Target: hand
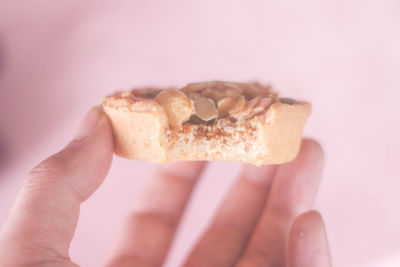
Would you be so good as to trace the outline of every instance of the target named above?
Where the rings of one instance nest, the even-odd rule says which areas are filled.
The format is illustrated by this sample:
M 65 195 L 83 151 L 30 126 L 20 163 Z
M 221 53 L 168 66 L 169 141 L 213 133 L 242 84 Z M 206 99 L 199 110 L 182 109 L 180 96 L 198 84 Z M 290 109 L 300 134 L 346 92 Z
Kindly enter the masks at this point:
M 186 260 L 185 266 L 237 266 L 242 267 L 265 266 L 325 267 L 330 265 L 330 259 L 322 217 L 315 211 L 309 211 L 318 188 L 322 167 L 323 155 L 320 146 L 314 141 L 304 139 L 299 156 L 293 162 L 281 165 L 257 167 L 245 165 L 240 175 L 222 203 L 214 220 Z M 78 266 L 69 259 L 68 250 L 77 224 L 80 204 L 98 188 L 106 176 L 112 160 L 113 146 L 111 127 L 105 115 L 96 108 L 87 115 L 74 140 L 61 151 L 47 159 L 34 168 L 25 182 L 14 206 L 11 215 L 0 236 L 0 266 Z M 129 219 L 107 266 L 161 266 L 167 254 L 183 211 L 198 178 L 205 164 L 201 162 L 180 162 L 161 165 L 150 181 L 149 187 L 140 198 Z

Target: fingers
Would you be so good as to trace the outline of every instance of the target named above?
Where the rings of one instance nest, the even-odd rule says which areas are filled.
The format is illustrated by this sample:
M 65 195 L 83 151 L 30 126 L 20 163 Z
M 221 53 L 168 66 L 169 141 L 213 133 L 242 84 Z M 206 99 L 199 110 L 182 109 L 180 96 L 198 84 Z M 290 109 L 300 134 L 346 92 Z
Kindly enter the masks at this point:
M 164 165 L 160 167 L 150 181 L 149 186 L 139 200 L 127 222 L 126 226 L 119 240 L 111 259 L 109 266 L 161 266 L 166 256 L 184 209 L 196 182 L 202 171 L 204 166 L 204 162 L 178 162 Z
M 189 267 L 200 266 L 217 267 L 232 266 L 241 254 L 246 244 L 247 240 L 254 228 L 264 207 L 277 167 L 276 165 L 258 167 L 246 165 L 243 170 L 238 180 L 230 190 L 220 207 L 216 217 L 207 231 L 191 253 L 185 265 Z
M 264 266 L 284 266 L 286 255 L 287 241 L 290 227 L 295 217 L 301 213 L 311 208 L 314 199 L 318 188 L 323 164 L 323 153 L 319 144 L 311 140 L 303 140 L 302 146 L 298 156 L 294 161 L 279 166 L 266 206 L 246 249 L 243 256 L 238 264 L 239 267 L 257 265 Z
M 80 203 L 89 197 L 102 182 L 110 166 L 113 152 L 113 142 L 111 128 L 107 118 L 97 107 L 89 112 L 74 139 L 66 148 L 41 163 L 33 169 L 23 185 L 12 211 L 10 218 L 4 228 L 0 240 L 0 266 L 29 266 L 40 263 L 44 265 L 53 263 L 59 266 L 70 266 L 68 251 L 78 219 Z
M 309 211 L 297 217 L 292 226 L 289 237 L 288 252 L 288 267 L 331 267 L 331 261 L 324 224 L 322 218 L 318 212 L 314 211 Z

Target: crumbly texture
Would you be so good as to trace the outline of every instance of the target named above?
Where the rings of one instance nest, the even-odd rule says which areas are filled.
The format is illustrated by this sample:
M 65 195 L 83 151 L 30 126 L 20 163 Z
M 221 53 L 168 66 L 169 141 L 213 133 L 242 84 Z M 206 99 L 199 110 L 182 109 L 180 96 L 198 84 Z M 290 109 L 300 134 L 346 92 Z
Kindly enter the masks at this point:
M 101 106 L 110 119 L 113 128 L 115 140 L 115 154 L 132 159 L 150 161 L 160 163 L 182 160 L 230 161 L 250 163 L 255 165 L 276 164 L 287 162 L 295 158 L 300 148 L 302 132 L 305 122 L 311 111 L 311 104 L 304 102 L 272 100 L 261 103 L 269 103 L 260 109 L 254 108 L 254 104 L 250 104 L 250 111 L 243 108 L 244 116 L 225 116 L 209 122 L 199 122 L 192 119 L 183 123 L 180 128 L 171 127 L 164 109 L 154 98 L 161 90 L 151 89 L 144 91 L 118 93 L 104 98 Z M 250 103 L 256 97 L 268 98 L 270 94 L 268 87 L 252 87 L 248 84 L 235 84 Z M 216 83 L 195 84 L 196 90 L 202 86 L 212 93 Z M 181 90 L 187 94 L 193 91 L 189 85 Z M 247 92 L 243 93 L 243 88 L 250 88 L 251 95 Z M 225 86 L 217 83 L 218 87 Z M 255 115 L 250 112 L 256 110 Z

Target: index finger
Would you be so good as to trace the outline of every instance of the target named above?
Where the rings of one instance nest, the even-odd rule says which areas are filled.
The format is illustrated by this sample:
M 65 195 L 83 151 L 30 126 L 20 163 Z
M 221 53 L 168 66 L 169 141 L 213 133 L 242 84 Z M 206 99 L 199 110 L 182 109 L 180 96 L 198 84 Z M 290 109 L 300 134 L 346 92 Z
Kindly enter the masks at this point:
M 205 165 L 205 162 L 176 162 L 160 166 L 154 175 L 150 180 L 148 186 L 141 197 L 140 197 L 127 221 L 111 259 L 110 266 L 161 266 L 166 256 L 185 207 L 190 197 L 192 191 Z

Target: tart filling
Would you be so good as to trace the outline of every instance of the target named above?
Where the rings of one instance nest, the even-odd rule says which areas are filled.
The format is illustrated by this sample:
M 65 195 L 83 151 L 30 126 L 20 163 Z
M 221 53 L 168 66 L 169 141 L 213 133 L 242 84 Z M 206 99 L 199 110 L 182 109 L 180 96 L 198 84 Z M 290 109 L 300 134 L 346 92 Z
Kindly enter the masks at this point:
M 168 124 L 171 131 L 184 131 L 188 124 L 201 125 L 215 125 L 217 129 L 222 120 L 227 122 L 231 125 L 243 120 L 248 120 L 265 113 L 272 104 L 280 102 L 291 105 L 297 101 L 286 98 L 278 98 L 277 93 L 272 93 L 269 86 L 263 86 L 257 83 L 249 84 L 215 81 L 210 82 L 192 83 L 180 89 L 168 89 L 164 90 L 154 89 L 135 89 L 130 92 L 118 93 L 117 97 L 126 98 L 130 98 L 134 101 L 149 99 L 155 100 L 163 109 L 168 119 Z

